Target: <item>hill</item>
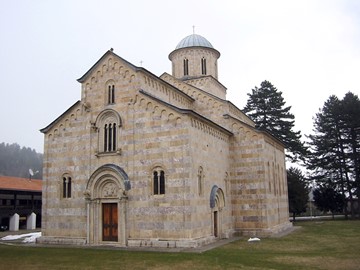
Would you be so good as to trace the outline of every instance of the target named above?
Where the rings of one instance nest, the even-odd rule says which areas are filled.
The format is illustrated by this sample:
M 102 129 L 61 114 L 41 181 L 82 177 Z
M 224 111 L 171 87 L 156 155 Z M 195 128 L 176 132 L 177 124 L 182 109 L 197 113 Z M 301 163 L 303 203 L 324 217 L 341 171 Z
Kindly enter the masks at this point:
M 27 178 L 30 176 L 29 169 L 32 169 L 33 172 L 35 172 L 32 178 L 37 179 L 42 179 L 43 154 L 37 152 L 33 149 L 25 147 L 21 147 L 16 143 L 12 144 L 2 143 L 0 145 L 0 175 Z

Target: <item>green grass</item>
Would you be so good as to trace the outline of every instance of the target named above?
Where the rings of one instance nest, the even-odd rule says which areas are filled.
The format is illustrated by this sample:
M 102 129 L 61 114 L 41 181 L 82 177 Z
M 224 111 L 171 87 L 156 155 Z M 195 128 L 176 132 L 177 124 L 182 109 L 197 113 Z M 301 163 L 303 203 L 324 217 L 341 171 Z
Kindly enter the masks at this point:
M 179 252 L 170 253 L 129 251 L 85 248 L 57 248 L 31 247 L 24 245 L 17 246 L 5 245 L 0 244 L 0 269 L 118 269 L 169 269 L 173 270 L 182 269 L 247 269 L 251 270 L 270 269 L 282 269 L 286 270 L 297 269 L 319 269 L 334 270 L 342 269 L 347 270 L 360 269 L 360 221 L 329 220 L 325 221 L 318 221 L 298 222 L 294 225 L 302 227 L 289 235 L 281 238 L 266 238 L 257 243 L 248 243 L 245 238 L 218 248 L 200 254 Z

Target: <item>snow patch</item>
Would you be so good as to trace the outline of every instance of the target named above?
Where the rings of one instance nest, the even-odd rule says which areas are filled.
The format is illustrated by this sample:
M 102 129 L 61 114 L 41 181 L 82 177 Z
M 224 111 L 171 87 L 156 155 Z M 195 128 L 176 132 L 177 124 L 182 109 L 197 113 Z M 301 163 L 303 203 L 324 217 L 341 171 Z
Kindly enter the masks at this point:
M 249 237 L 248 242 L 255 242 L 260 241 L 260 239 L 256 237 L 252 238 L 250 238 Z
M 0 240 L 6 241 L 13 240 L 17 240 L 23 238 L 24 238 L 23 243 L 34 243 L 38 237 L 41 237 L 41 232 L 35 232 L 37 233 L 32 233 L 16 235 L 9 235 L 1 238 Z

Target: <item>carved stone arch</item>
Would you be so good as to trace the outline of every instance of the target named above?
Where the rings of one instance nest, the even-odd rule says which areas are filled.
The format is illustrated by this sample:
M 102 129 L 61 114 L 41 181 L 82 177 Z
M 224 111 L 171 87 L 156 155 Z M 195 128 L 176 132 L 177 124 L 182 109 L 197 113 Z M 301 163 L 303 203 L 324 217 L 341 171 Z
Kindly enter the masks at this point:
M 130 77 L 129 81 L 130 83 L 135 79 L 135 75 L 133 73 Z
M 131 189 L 130 181 L 128 176 L 122 168 L 113 164 L 106 164 L 103 165 L 93 172 L 88 181 L 86 189 L 84 193 L 87 204 L 87 243 L 92 244 L 100 244 L 107 240 L 117 244 L 117 245 L 126 246 L 127 242 L 127 230 L 126 226 L 127 206 L 128 197 L 127 196 L 127 191 Z M 111 225 L 111 239 L 106 238 L 104 231 Z M 107 219 L 104 218 L 104 213 L 106 213 Z M 110 207 L 111 211 L 107 211 Z M 107 221 L 111 219 L 111 223 Z
M 91 79 L 91 85 L 94 85 L 96 83 L 96 79 L 94 75 Z
M 98 81 L 101 76 L 102 78 L 102 74 L 100 70 L 98 70 L 96 74 L 96 81 Z
M 111 68 L 112 66 L 113 59 L 110 57 L 108 60 L 108 68 Z
M 162 110 L 161 111 L 160 115 L 162 119 L 164 119 L 166 115 L 167 111 L 164 109 Z
M 103 64 L 102 69 L 102 75 L 104 75 L 108 70 L 108 68 L 106 64 Z
M 151 110 L 153 105 L 152 102 L 148 102 L 146 106 L 146 110 Z
M 120 198 L 124 196 L 127 191 L 131 189 L 131 184 L 128 176 L 124 170 L 120 167 L 116 165 L 112 164 L 105 164 L 98 168 L 90 177 L 87 184 L 85 195 L 88 198 L 93 200 L 94 199 L 105 198 L 113 196 L 115 198 Z M 113 193 L 106 192 L 105 188 L 111 186 L 115 187 Z
M 172 121 L 175 117 L 176 116 L 172 113 L 169 113 L 168 117 L 168 121 Z
M 212 230 L 214 237 L 222 237 L 223 233 L 222 225 L 223 223 L 223 216 L 222 212 L 224 207 L 225 207 L 225 197 L 223 192 L 222 189 L 215 185 L 212 188 L 210 195 L 210 206 L 212 214 L 213 215 L 211 215 L 213 227 L 212 225 Z
M 210 195 L 210 208 L 218 208 L 220 211 L 224 206 L 225 208 L 225 197 L 223 192 L 221 188 L 220 188 L 216 185 L 215 184 L 212 188 Z
M 138 101 L 139 107 L 143 107 L 145 104 L 146 100 L 144 98 L 140 98 L 139 103 Z
M 69 118 L 66 118 L 64 124 L 65 129 L 70 127 L 70 123 Z
M 63 198 L 71 198 L 72 194 L 72 187 L 74 183 L 72 174 L 70 171 L 66 170 L 62 173 L 59 183 L 58 181 L 58 184 L 60 193 L 60 197 Z
M 240 127 L 239 130 L 239 132 L 241 135 L 244 134 L 245 130 L 243 127 Z
M 102 126 L 107 121 L 112 121 L 116 123 L 119 128 L 122 124 L 121 118 L 119 114 L 119 113 L 114 110 L 110 109 L 106 109 L 100 113 L 99 114 L 96 119 L 95 123 L 98 128 Z
M 97 143 L 97 153 L 110 152 L 116 152 L 120 153 L 121 149 L 118 145 L 118 142 L 121 135 L 120 132 L 121 132 L 120 128 L 122 125 L 122 121 L 120 115 L 115 111 L 111 109 L 106 109 L 100 113 L 97 117 L 95 121 L 95 125 L 92 127 L 98 132 L 97 134 L 98 138 Z
M 167 177 L 167 168 L 161 163 L 156 163 L 151 166 L 150 165 L 148 172 L 150 177 L 149 178 L 150 182 L 148 186 L 149 186 L 150 190 L 149 189 L 150 194 L 154 195 L 165 194 L 167 183 L 166 185 Z M 163 181 L 164 193 L 161 193 L 160 190 L 161 190 L 160 185 L 156 190 L 155 187 L 156 183 L 155 182 L 155 176 L 160 177 L 161 173 L 164 177 L 162 181 Z M 161 179 L 158 178 L 157 181 L 158 180 L 157 184 L 159 185 L 161 180 Z M 156 172 L 157 174 L 155 175 L 154 173 Z
M 238 130 L 238 124 L 237 123 L 233 123 L 231 129 L 232 127 L 232 132 L 234 132 Z
M 155 105 L 153 109 L 152 113 L 156 115 L 157 114 L 158 114 L 160 110 L 158 105 Z
M 114 66 L 113 67 L 114 71 L 117 71 L 119 67 L 119 62 L 115 61 L 117 62 L 114 62 Z
M 107 86 L 111 84 L 115 84 L 115 81 L 112 79 L 110 79 L 106 81 L 105 85 Z
M 119 69 L 118 73 L 121 75 L 123 72 L 124 67 L 122 66 L 120 66 Z

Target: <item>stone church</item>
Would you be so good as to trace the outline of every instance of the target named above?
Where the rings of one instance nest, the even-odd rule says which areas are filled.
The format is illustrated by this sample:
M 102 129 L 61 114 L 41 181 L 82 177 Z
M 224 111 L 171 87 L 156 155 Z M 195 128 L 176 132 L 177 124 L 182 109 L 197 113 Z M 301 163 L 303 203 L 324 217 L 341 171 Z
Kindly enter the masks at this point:
M 218 61 L 220 54 L 205 37 L 195 34 L 183 38 L 169 55 L 172 66 L 172 73 L 164 73 L 159 77 L 144 68 L 136 66 L 119 56 L 110 48 L 78 81 L 81 85 L 81 98 L 50 124 L 41 130 L 44 135 L 44 149 L 42 237 L 37 240 L 42 243 L 168 247 L 197 247 L 224 238 L 236 235 L 267 236 L 289 228 L 288 202 L 284 147 L 283 143 L 263 130 L 257 130 L 253 121 L 225 97 L 227 89 L 218 79 Z

